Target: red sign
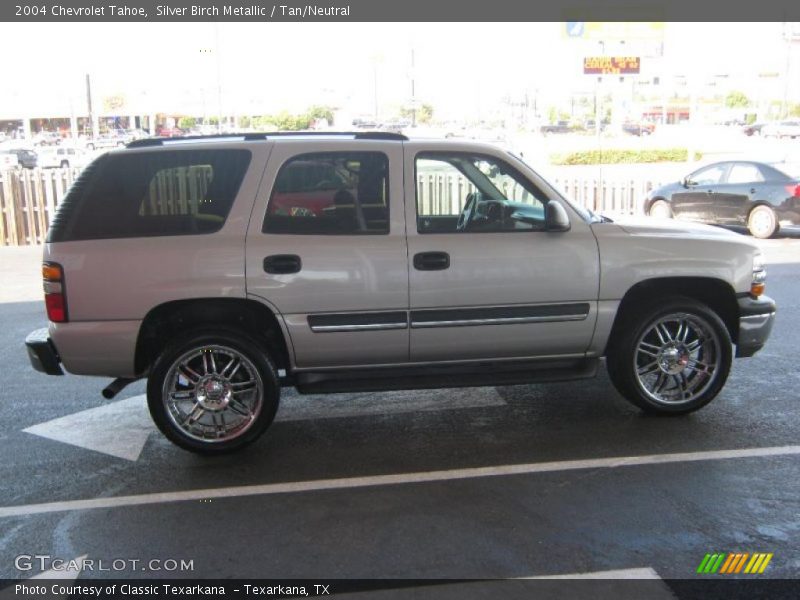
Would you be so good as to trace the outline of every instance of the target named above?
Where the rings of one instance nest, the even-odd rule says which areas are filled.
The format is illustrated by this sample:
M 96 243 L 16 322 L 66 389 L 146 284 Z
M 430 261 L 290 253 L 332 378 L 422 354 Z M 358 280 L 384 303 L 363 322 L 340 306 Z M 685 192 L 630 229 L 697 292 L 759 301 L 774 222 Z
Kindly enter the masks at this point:
M 601 56 L 599 57 L 584 57 L 584 74 L 593 74 L 597 75 L 614 74 L 624 75 L 629 74 L 640 74 L 640 57 L 621 57 Z

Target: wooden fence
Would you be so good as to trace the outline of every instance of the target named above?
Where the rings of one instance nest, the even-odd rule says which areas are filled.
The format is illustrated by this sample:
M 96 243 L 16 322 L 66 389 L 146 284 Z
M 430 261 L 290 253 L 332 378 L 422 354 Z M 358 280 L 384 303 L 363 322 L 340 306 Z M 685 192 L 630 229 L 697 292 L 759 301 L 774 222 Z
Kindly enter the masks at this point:
M 0 246 L 9 245 L 34 245 L 43 243 L 47 229 L 55 213 L 55 209 L 78 174 L 78 169 L 67 168 L 65 169 L 43 169 L 8 171 L 0 173 Z
M 78 174 L 78 169 L 37 169 L 0 172 L 0 245 L 34 245 L 43 243 L 47 229 L 57 206 Z M 577 203 L 597 211 L 615 215 L 626 215 L 642 214 L 644 200 L 648 192 L 661 183 L 650 180 L 601 181 L 597 179 L 565 178 L 556 177 L 551 182 L 558 188 Z M 467 194 L 475 189 L 465 178 L 440 175 L 419 175 L 418 190 L 425 214 L 452 214 L 460 209 Z

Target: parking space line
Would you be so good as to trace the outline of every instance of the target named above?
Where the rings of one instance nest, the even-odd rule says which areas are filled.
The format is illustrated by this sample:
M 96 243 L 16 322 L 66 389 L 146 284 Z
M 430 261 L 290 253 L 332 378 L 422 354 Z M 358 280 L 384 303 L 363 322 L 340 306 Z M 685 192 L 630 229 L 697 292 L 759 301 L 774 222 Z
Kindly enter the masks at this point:
M 614 570 L 556 575 L 550 575 L 526 577 L 522 579 L 528 580 L 531 579 L 535 580 L 540 579 L 612 579 L 616 580 L 621 579 L 647 579 L 660 580 L 662 579 L 654 569 L 650 567 L 636 568 Z
M 433 471 L 264 484 L 155 493 L 0 507 L 0 518 L 69 511 L 126 507 L 188 501 L 346 489 L 447 481 L 567 471 L 586 469 L 600 469 L 663 464 L 796 455 L 800 454 L 800 445 L 735 449 L 633 456 L 545 462 Z

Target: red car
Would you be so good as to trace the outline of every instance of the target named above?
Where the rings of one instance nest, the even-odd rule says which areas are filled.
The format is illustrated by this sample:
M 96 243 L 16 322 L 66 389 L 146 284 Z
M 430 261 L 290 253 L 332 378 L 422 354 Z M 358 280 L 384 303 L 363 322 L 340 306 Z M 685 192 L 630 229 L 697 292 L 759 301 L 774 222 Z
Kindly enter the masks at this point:
M 184 135 L 184 132 L 180 129 L 176 127 L 162 127 L 157 130 L 157 135 L 160 137 L 180 137 Z

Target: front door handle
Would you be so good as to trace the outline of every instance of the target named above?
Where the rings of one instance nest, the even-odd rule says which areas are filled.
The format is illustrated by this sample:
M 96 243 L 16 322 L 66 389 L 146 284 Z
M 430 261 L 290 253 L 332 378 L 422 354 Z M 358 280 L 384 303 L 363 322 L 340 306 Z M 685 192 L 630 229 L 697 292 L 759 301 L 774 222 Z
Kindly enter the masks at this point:
M 275 274 L 290 274 L 299 272 L 302 267 L 302 262 L 300 257 L 296 255 L 283 254 L 281 255 L 272 255 L 264 258 L 263 264 L 263 268 L 266 273 Z
M 450 258 L 448 253 L 435 251 L 433 252 L 426 252 L 415 254 L 413 258 L 413 264 L 415 269 L 423 271 L 444 270 L 449 268 L 450 264 Z

